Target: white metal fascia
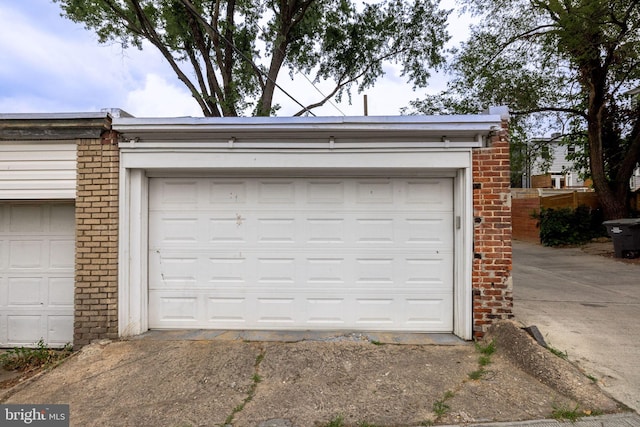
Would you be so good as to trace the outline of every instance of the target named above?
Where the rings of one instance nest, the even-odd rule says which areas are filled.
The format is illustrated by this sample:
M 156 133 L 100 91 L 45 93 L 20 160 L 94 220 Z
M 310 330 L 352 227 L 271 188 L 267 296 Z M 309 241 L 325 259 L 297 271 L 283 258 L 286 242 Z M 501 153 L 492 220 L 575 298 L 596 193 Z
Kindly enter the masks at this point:
M 244 148 L 313 148 L 324 147 L 353 149 L 409 147 L 469 148 L 480 146 L 484 138 L 501 125 L 501 118 L 497 115 L 454 115 L 450 116 L 385 116 L 371 117 L 249 118 L 115 118 L 112 127 L 121 134 L 120 148 L 166 148 L 170 147 L 193 148 L 219 148 L 223 147 Z
M 121 154 L 121 166 L 130 169 L 163 169 L 172 170 L 181 169 L 194 171 L 215 169 L 221 171 L 248 169 L 255 170 L 264 169 L 280 171 L 303 169 L 309 171 L 348 169 L 355 170 L 360 169 L 393 170 L 455 169 L 471 167 L 469 150 L 452 150 L 396 151 L 392 152 L 376 151 L 359 152 L 347 151 L 333 151 L 315 152 L 274 150 L 270 151 L 230 151 L 226 152 L 210 151 L 154 151 L 122 149 Z

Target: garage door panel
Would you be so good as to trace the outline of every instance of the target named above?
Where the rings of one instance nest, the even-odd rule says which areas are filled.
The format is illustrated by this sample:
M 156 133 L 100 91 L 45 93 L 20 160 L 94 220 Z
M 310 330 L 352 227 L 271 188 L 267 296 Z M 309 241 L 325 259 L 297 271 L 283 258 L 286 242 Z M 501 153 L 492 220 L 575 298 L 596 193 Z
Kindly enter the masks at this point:
M 247 184 L 245 181 L 237 180 L 225 180 L 220 182 L 212 179 L 209 183 L 209 203 L 212 205 L 217 206 L 221 204 L 226 205 L 241 205 L 247 202 Z
M 297 235 L 296 232 L 296 219 L 292 217 L 273 217 L 269 218 L 261 217 L 257 217 L 257 230 L 256 243 L 263 245 L 282 245 L 280 244 L 290 245 L 295 244 Z
M 297 201 L 296 196 L 296 182 L 292 180 L 258 180 L 256 191 L 257 195 L 256 200 L 258 205 L 266 205 L 270 206 L 275 205 L 295 206 Z
M 199 268 L 199 264 L 203 263 L 206 258 L 204 255 L 192 256 L 182 253 L 161 253 L 158 251 L 150 252 L 149 270 L 150 278 L 150 288 L 173 288 L 171 289 L 196 287 L 198 280 L 197 276 L 204 277 L 198 274 Z
M 443 234 L 443 230 L 453 230 L 453 215 L 441 216 L 434 215 L 430 217 L 426 215 L 422 217 L 413 216 L 405 219 L 401 232 L 398 238 L 399 241 L 411 246 L 432 247 L 440 248 L 442 250 L 450 250 L 453 246 L 453 232 Z
M 453 282 L 453 272 L 446 258 L 451 256 L 451 254 L 437 254 L 440 256 L 425 257 L 405 259 L 404 265 L 402 269 L 402 276 L 403 282 L 406 287 L 413 287 L 433 289 L 439 287 L 446 288 Z
M 386 289 L 392 291 L 398 288 L 434 290 L 440 288 L 449 290 L 454 277 L 449 260 L 451 252 L 417 255 L 410 258 L 401 256 L 398 250 L 382 251 L 386 256 L 364 257 L 357 250 L 340 256 L 334 255 L 319 256 L 315 252 L 305 251 L 272 252 L 267 256 L 256 250 L 241 253 L 224 251 L 202 254 L 184 251 L 165 252 L 161 255 L 156 252 L 150 254 L 150 289 L 194 289 L 203 288 L 260 289 L 274 285 L 290 288 L 310 289 L 325 287 L 341 290 L 356 289 Z
M 49 213 L 49 230 L 53 231 L 57 234 L 64 234 L 70 236 L 75 236 L 75 211 L 74 206 L 66 204 L 62 205 L 51 205 Z M 70 239 L 67 241 L 73 242 L 76 240 Z
M 295 212 L 295 216 L 276 212 L 252 212 L 246 209 L 241 213 L 225 213 L 207 212 L 186 214 L 160 211 L 153 212 L 150 221 L 150 249 L 155 250 L 162 248 L 206 248 L 213 244 L 223 244 L 227 247 L 299 248 L 305 249 L 311 246 L 334 245 L 363 249 L 370 247 L 416 248 L 421 246 L 428 250 L 430 246 L 442 250 L 452 249 L 453 244 L 453 232 L 444 234 L 442 230 L 453 230 L 453 217 L 451 212 L 411 213 L 402 218 L 397 218 L 398 212 L 370 213 L 343 213 L 338 216 L 334 213 Z
M 210 266 L 211 270 L 208 276 L 208 282 L 216 286 L 227 284 L 236 287 L 246 283 L 245 276 L 246 278 L 247 258 L 229 257 L 222 256 L 218 257 L 209 258 Z
M 49 307 L 56 307 L 73 309 L 74 305 L 74 276 L 69 276 L 67 277 L 49 277 L 48 292 L 48 303 Z
M 45 216 L 42 207 L 38 205 L 10 205 L 9 210 L 10 223 L 9 232 L 25 234 L 43 232 L 45 229 L 44 218 Z
M 420 211 L 451 211 L 453 204 L 452 196 L 453 184 L 451 178 L 409 179 L 390 180 L 386 179 L 293 179 L 274 178 L 252 179 L 218 178 L 201 179 L 157 178 L 150 181 L 150 193 L 155 195 L 148 206 L 152 210 L 156 209 L 184 211 L 185 205 L 196 205 L 200 208 L 228 209 L 229 205 L 244 206 L 248 201 L 251 205 L 263 206 L 263 209 L 299 208 L 306 209 L 310 207 L 317 211 L 332 211 L 337 204 L 351 210 L 375 208 L 380 209 L 382 205 L 387 205 L 393 210 L 400 206 L 404 209 Z
M 316 256 L 312 257 L 306 257 L 305 262 L 305 268 L 302 269 L 306 274 L 306 283 L 312 287 L 321 286 L 343 288 L 347 282 L 348 278 L 347 273 L 347 261 L 342 257 L 321 257 Z
M 224 325 L 241 325 L 245 323 L 245 319 L 242 314 L 250 312 L 247 298 L 241 297 L 216 297 L 206 296 L 207 306 L 207 320 L 215 324 Z
M 386 330 L 451 331 L 453 299 L 453 179 L 327 178 L 200 178 L 196 179 L 152 178 L 150 182 L 149 241 L 149 324 L 151 328 L 174 328 L 187 327 L 220 328 L 295 329 L 360 328 Z M 186 191 L 198 198 L 194 205 L 180 205 L 179 191 Z
M 44 250 L 43 246 L 47 243 L 40 240 L 9 240 L 9 270 L 41 270 L 45 268 L 44 263 Z
M 158 294 L 156 299 L 158 300 L 157 313 L 150 313 L 157 316 L 160 322 L 170 322 L 173 324 L 182 324 L 189 323 L 196 324 L 198 317 L 203 311 L 198 302 L 202 299 L 195 296 L 190 293 L 190 296 Z M 156 295 L 150 294 L 150 297 L 156 297 Z
M 433 211 L 431 210 L 447 211 L 451 211 L 453 207 L 453 200 L 451 196 L 453 189 L 452 185 L 453 183 L 451 179 L 434 179 L 427 181 L 423 180 L 407 181 L 404 193 L 404 202 L 408 205 L 415 205 L 419 210 Z
M 242 298 L 223 290 L 214 291 L 198 290 L 187 296 L 162 292 L 151 292 L 150 296 L 160 304 L 150 310 L 150 317 L 156 328 L 196 327 L 200 328 L 223 329 L 257 328 L 262 329 L 341 329 L 356 328 L 381 330 L 450 331 L 450 325 L 445 320 L 452 309 L 448 293 L 436 294 L 432 292 L 428 298 L 417 295 L 404 294 L 391 297 L 373 293 L 370 297 L 344 293 L 339 297 L 332 294 L 320 293 L 304 297 L 292 295 L 285 290 L 278 290 L 267 293 L 246 292 Z
M 66 240 L 50 240 L 48 247 L 48 256 L 49 264 L 48 268 L 52 270 L 63 270 L 68 271 L 74 268 L 75 258 L 75 241 L 71 239 Z
M 64 313 L 60 315 L 51 314 L 47 316 L 47 327 L 48 343 L 71 343 L 73 340 L 73 327 L 74 321 L 73 316 L 69 316 Z
M 389 204 L 389 205 L 394 203 L 394 184 L 388 180 L 359 180 L 355 182 L 355 204 L 359 207 L 369 207 L 369 205 Z
M 7 306 L 11 307 L 20 306 L 26 306 L 39 307 L 44 296 L 42 289 L 42 278 L 19 277 L 21 278 L 8 277 L 8 283 Z
M 161 202 L 163 206 L 169 207 L 173 206 L 175 208 L 182 209 L 189 205 L 197 206 L 202 190 L 199 189 L 201 186 L 198 180 L 194 179 L 174 179 L 174 180 L 158 182 L 159 186 L 156 190 L 159 202 Z
M 18 314 L 12 314 L 7 316 L 7 327 L 8 331 L 7 336 L 7 341 L 13 345 L 27 345 L 37 343 L 42 337 L 41 331 L 46 327 L 46 323 L 42 321 L 44 316 L 40 315 L 26 314 L 22 315 Z
M 306 198 L 307 204 L 315 207 L 318 205 L 341 205 L 345 204 L 345 182 L 338 180 L 323 180 L 317 181 L 311 180 L 306 183 Z
M 75 239 L 75 207 L 69 203 L 23 203 L 17 204 L 5 203 L 0 205 L 0 285 L 0 346 L 33 345 L 42 338 L 50 346 L 61 346 L 73 340 L 73 315 Z
M 404 323 L 408 324 L 412 327 L 424 330 L 429 330 L 444 331 L 447 325 L 443 323 L 442 319 L 446 317 L 453 310 L 453 306 L 446 294 L 442 293 L 439 299 L 435 297 L 427 298 L 408 298 L 404 307 Z
M 292 287 L 296 282 L 297 277 L 296 268 L 298 264 L 295 256 L 293 254 L 282 256 L 256 256 L 257 285 L 274 285 Z
M 0 238 L 0 272 L 6 271 L 9 261 L 9 242 L 1 237 Z M 2 277 L 2 273 L 0 273 L 0 278 Z M 0 206 L 0 211 L 2 210 Z M 0 233 L 2 233 L 1 229 Z
M 161 243 L 166 244 L 198 244 L 199 237 L 202 232 L 202 225 L 197 218 L 191 215 L 183 216 L 177 216 L 173 215 L 165 218 L 159 218 L 156 224 L 150 224 L 150 229 L 155 231 L 150 237 L 150 242 L 151 246 L 156 247 Z

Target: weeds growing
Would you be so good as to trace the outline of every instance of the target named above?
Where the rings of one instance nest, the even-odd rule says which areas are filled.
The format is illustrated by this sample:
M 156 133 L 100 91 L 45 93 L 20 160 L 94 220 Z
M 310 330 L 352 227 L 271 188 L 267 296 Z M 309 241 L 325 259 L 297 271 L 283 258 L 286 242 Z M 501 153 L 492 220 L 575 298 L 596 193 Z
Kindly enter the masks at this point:
M 24 372 L 42 367 L 46 368 L 64 359 L 73 353 L 72 347 L 69 343 L 61 350 L 49 349 L 42 339 L 36 343 L 36 348 L 30 348 L 20 347 L 11 349 L 0 355 L 0 365 L 6 370 L 11 370 Z
M 552 417 L 557 420 L 566 420 L 574 422 L 581 418 L 581 415 L 578 410 L 578 405 L 575 406 L 575 408 L 571 409 L 565 406 L 557 406 L 554 404 L 553 406 Z

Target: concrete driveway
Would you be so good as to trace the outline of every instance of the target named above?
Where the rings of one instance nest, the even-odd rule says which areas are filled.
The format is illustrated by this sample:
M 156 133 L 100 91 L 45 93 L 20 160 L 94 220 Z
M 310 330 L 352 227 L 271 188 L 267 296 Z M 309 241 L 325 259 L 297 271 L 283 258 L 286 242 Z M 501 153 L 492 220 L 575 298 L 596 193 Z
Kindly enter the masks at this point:
M 536 325 L 550 346 L 567 354 L 569 359 L 579 365 L 587 375 L 597 378 L 601 387 L 615 398 L 640 412 L 640 266 L 601 256 L 589 255 L 577 248 L 549 248 L 522 242 L 514 242 L 513 248 L 514 310 L 517 320 L 527 325 Z
M 0 390 L 0 404 L 69 404 L 71 427 L 101 426 L 169 426 L 298 427 L 340 425 L 414 426 L 440 424 L 465 424 L 545 419 L 561 408 L 581 414 L 620 412 L 620 407 L 573 366 L 539 346 L 513 321 L 496 324 L 492 332 L 496 350 L 479 376 L 480 354 L 472 344 L 459 342 L 451 345 L 421 344 L 386 344 L 360 334 L 314 336 L 295 342 L 270 341 L 227 338 L 223 334 L 205 339 L 198 330 L 190 334 L 152 333 L 138 339 L 90 344 L 53 370 L 6 390 Z M 624 424 L 619 424 L 621 414 L 614 414 L 605 420 L 590 420 L 592 426 L 640 426 L 640 419 L 624 417 Z M 560 426 L 555 421 L 545 426 Z

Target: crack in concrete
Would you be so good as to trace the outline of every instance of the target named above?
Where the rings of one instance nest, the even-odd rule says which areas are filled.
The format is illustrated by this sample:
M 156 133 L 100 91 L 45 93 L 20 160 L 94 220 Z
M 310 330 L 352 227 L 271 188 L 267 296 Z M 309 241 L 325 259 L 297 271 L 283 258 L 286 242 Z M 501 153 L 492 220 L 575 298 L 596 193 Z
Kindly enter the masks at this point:
M 244 409 L 245 405 L 252 401 L 256 394 L 258 385 L 262 380 L 262 379 L 259 373 L 261 364 L 266 354 L 266 351 L 263 345 L 259 345 L 260 351 L 255 361 L 254 366 L 254 373 L 252 377 L 252 383 L 243 402 L 235 407 L 226 419 L 224 425 L 226 427 L 231 427 L 235 416 L 239 413 Z

